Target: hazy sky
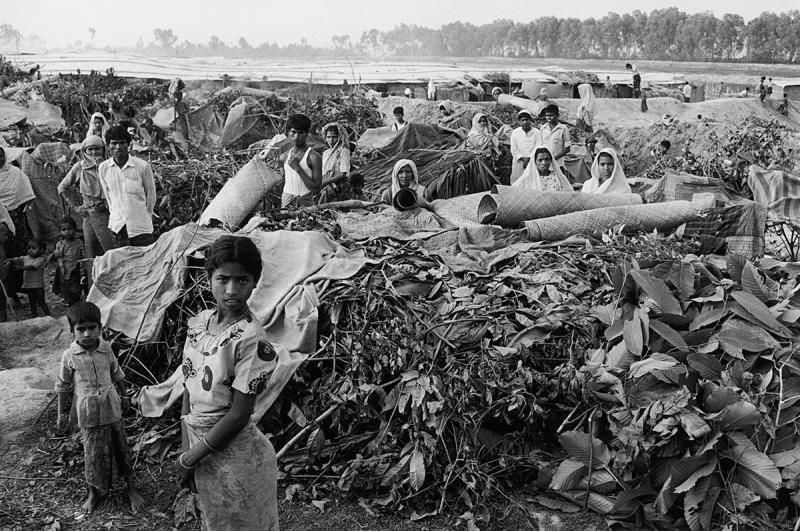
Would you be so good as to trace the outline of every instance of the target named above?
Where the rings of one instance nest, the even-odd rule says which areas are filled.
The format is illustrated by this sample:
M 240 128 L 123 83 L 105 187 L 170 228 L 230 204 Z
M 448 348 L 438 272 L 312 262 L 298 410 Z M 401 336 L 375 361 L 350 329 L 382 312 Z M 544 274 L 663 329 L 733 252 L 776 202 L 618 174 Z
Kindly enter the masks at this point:
M 618 1 L 531 0 L 307 0 L 191 0 L 0 0 L 0 22 L 11 24 L 25 36 L 35 33 L 44 39 L 49 48 L 89 40 L 88 27 L 96 29 L 95 46 L 135 45 L 140 36 L 146 43 L 153 40 L 153 28 L 172 28 L 180 40 L 206 43 L 212 34 L 230 44 L 244 36 L 252 46 L 267 41 L 284 45 L 305 38 L 314 46 L 329 46 L 333 35 L 348 34 L 357 41 L 363 31 L 373 28 L 387 30 L 402 22 L 433 27 L 457 20 L 481 24 L 502 18 L 527 21 L 543 16 L 588 18 L 604 16 L 609 11 L 623 13 L 638 9 L 647 12 L 667 6 L 659 0 Z M 689 13 L 709 11 L 718 16 L 727 13 L 739 14 L 749 21 L 764 10 L 779 12 L 800 8 L 800 0 L 773 0 L 763 3 L 750 0 L 673 0 L 670 5 Z

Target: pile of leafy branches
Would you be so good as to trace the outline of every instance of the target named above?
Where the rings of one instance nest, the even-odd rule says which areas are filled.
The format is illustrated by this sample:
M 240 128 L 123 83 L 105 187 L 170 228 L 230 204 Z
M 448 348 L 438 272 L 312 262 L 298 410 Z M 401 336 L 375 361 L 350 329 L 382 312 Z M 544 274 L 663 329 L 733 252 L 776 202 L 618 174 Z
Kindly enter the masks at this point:
M 358 93 L 354 92 L 347 94 L 325 95 L 310 99 L 302 99 L 292 100 L 287 107 L 287 119 L 289 114 L 300 113 L 307 115 L 311 120 L 313 129 L 319 132 L 327 123 L 337 122 L 344 126 L 352 136 L 350 141 L 354 141 L 369 128 L 383 127 L 383 120 L 375 101 Z
M 663 159 L 655 163 L 643 173 L 643 177 L 658 178 L 662 176 L 665 169 L 672 169 L 696 175 L 721 179 L 732 192 L 746 198 L 753 198 L 747 182 L 749 166 L 755 164 L 765 168 L 771 168 L 787 171 L 795 170 L 795 148 L 786 126 L 775 120 L 767 120 L 756 117 L 748 117 L 742 126 L 731 130 L 722 136 L 711 130 L 702 150 L 697 150 L 690 141 L 681 152 L 680 157 Z
M 482 515 L 490 500 L 524 484 L 542 489 L 535 501 L 554 510 L 578 511 L 586 507 L 605 515 L 609 522 L 628 528 L 688 527 L 694 531 L 710 529 L 712 523 L 756 528 L 789 522 L 797 516 L 800 454 L 796 421 L 800 413 L 800 372 L 794 340 L 800 318 L 796 267 L 765 258 L 757 264 L 742 259 L 694 256 L 695 245 L 654 235 L 625 236 L 609 233 L 601 241 L 505 246 L 482 258 L 454 255 L 445 243 L 402 243 L 380 238 L 357 244 L 372 260 L 352 278 L 331 281 L 320 295 L 320 349 L 298 371 L 260 425 L 272 434 L 282 471 L 294 481 L 310 480 L 312 489 L 291 485 L 292 494 L 317 498 L 371 492 L 367 505 L 415 515 L 469 511 Z M 127 371 L 160 382 L 178 365 L 186 317 L 207 305 L 210 298 L 203 277 L 189 273 L 185 294 L 167 310 L 162 344 L 146 358 L 144 349 L 124 358 Z M 268 229 L 325 230 L 338 238 L 333 219 L 325 212 L 296 219 L 267 221 Z M 148 438 L 141 451 L 163 458 L 177 442 L 174 435 Z
M 47 88 L 46 98 L 48 102 L 61 108 L 63 118 L 68 125 L 76 123 L 87 124 L 91 113 L 107 111 L 110 105 L 116 110 L 124 111 L 129 113 L 150 105 L 167 96 L 168 83 L 161 81 L 137 80 L 130 81 L 115 75 L 111 69 L 105 73 L 92 71 L 88 74 L 72 74 L 62 75 L 57 82 Z

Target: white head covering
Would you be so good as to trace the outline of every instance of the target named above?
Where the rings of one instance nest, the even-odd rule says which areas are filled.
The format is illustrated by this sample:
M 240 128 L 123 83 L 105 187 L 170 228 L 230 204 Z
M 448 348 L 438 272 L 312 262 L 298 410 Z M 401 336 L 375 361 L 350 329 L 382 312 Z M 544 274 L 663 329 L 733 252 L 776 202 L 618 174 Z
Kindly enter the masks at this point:
M 86 138 L 97 134 L 94 131 L 94 123 L 95 118 L 100 118 L 103 122 L 101 133 L 101 138 L 105 139 L 105 133 L 109 130 L 110 126 L 107 120 L 104 115 L 100 112 L 96 112 L 91 115 L 87 132 Z
M 539 191 L 544 191 L 544 179 L 540 174 L 538 168 L 535 163 L 535 158 L 538 151 L 543 150 L 549 152 L 551 159 L 550 170 L 561 189 L 555 191 L 572 192 L 572 187 L 569 181 L 563 173 L 558 165 L 554 163 L 555 158 L 549 148 L 540 144 L 535 147 L 531 153 L 531 159 L 520 178 L 513 182 L 510 186 Z
M 391 196 L 393 198 L 401 188 L 399 183 L 398 174 L 400 170 L 406 166 L 410 167 L 413 174 L 413 181 L 410 183 L 409 187 L 419 194 L 424 193 L 426 187 L 419 185 L 418 179 L 418 171 L 414 162 L 409 159 L 401 159 L 396 162 L 393 168 L 392 173 Z
M 5 206 L 0 201 L 0 224 L 5 224 L 12 235 L 16 235 L 15 226 Z
M 581 100 L 576 112 L 576 118 L 580 119 L 583 118 L 587 123 L 591 123 L 591 118 L 594 112 L 595 96 L 591 84 L 585 83 L 578 85 L 578 90 Z M 589 118 L 588 119 L 583 115 L 588 114 Z
M 627 182 L 622 165 L 615 150 L 611 148 L 605 148 L 598 153 L 593 162 L 591 168 L 591 178 L 583 184 L 582 193 L 604 194 L 605 193 L 631 193 L 632 191 L 630 186 Z M 599 158 L 602 154 L 610 155 L 614 161 L 614 168 L 611 177 L 602 183 L 600 181 Z
M 488 123 L 488 118 L 486 114 L 479 112 L 472 117 L 472 125 L 467 137 L 467 147 L 475 149 L 482 148 L 492 139 L 491 129 Z M 487 126 L 482 126 L 479 122 L 481 118 L 486 118 L 487 122 Z
M 13 211 L 23 204 L 31 200 L 36 199 L 28 176 L 15 166 L 11 165 L 7 156 L 4 163 L 0 168 L 0 201 L 5 206 L 8 211 Z M 5 153 L 5 148 L 0 147 L 0 149 Z

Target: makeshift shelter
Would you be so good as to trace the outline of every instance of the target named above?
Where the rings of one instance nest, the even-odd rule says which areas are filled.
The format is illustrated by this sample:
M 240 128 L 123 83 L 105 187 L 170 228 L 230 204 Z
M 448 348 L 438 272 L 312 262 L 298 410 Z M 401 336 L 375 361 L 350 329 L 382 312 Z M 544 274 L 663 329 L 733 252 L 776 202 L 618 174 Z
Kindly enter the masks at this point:
M 374 194 L 379 194 L 390 185 L 392 169 L 398 159 L 410 159 L 416 164 L 418 171 L 418 182 L 426 187 L 426 200 L 443 199 L 485 191 L 500 183 L 497 177 L 485 162 L 483 154 L 471 150 L 457 149 L 414 149 L 400 152 L 393 156 L 373 163 L 361 169 L 365 182 L 364 190 Z
M 777 97 L 782 98 L 784 94 L 791 100 L 800 100 L 800 78 L 793 78 L 789 79 L 773 80 L 773 97 Z M 781 89 L 779 91 L 775 89 Z

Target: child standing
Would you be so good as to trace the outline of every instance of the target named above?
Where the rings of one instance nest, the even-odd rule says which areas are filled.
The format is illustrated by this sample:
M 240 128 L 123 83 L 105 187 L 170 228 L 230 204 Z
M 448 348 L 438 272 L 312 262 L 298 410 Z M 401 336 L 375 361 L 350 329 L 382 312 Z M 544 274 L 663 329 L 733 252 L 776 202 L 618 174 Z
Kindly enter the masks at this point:
M 75 237 L 77 225 L 74 219 L 67 216 L 62 219 L 60 229 L 62 239 L 56 243 L 55 249 L 50 259 L 57 259 L 60 289 L 60 295 L 70 307 L 81 300 L 83 287 L 82 281 L 85 277 L 82 261 L 85 257 L 84 242 Z
M 116 461 L 118 474 L 126 479 L 128 496 L 134 513 L 143 506 L 144 501 L 135 488 L 133 481 L 130 454 L 124 427 L 121 420 L 122 410 L 122 399 L 125 395 L 124 373 L 121 369 L 109 343 L 100 338 L 101 316 L 99 308 L 92 303 L 80 302 L 68 308 L 67 316 L 74 340 L 62 356 L 60 371 L 55 389 L 58 394 L 58 408 L 57 429 L 63 430 L 68 422 L 66 416 L 70 414 L 71 394 L 75 394 L 75 407 L 71 412 L 76 415 L 84 446 L 85 476 L 90 492 L 82 507 L 84 513 L 91 514 L 98 505 L 104 492 L 111 488 L 113 476 L 112 464 Z
M 9 259 L 7 263 L 23 271 L 23 283 L 22 287 L 23 291 L 27 293 L 29 300 L 31 317 L 38 317 L 38 308 L 41 308 L 45 316 L 50 316 L 50 311 L 45 301 L 44 278 L 44 270 L 47 259 L 43 255 L 45 251 L 45 245 L 39 240 L 33 239 L 28 242 L 28 254 L 20 257 Z
M 181 484 L 196 487 L 205 529 L 233 529 L 245 531 L 278 531 L 276 454 L 269 440 L 251 420 L 257 395 L 263 391 L 277 363 L 275 350 L 269 342 L 263 329 L 251 313 L 247 302 L 261 276 L 262 264 L 260 253 L 253 241 L 245 237 L 221 236 L 207 249 L 205 267 L 217 307 L 203 312 L 189 320 L 183 355 L 184 388 L 182 411 L 182 452 L 177 460 Z

